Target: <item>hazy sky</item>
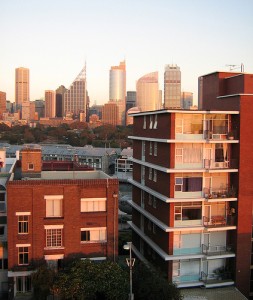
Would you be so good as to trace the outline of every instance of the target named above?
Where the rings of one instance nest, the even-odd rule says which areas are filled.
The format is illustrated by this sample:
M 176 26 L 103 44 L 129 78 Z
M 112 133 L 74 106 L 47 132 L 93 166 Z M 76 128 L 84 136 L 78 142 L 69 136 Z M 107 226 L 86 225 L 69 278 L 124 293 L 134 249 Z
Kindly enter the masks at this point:
M 197 97 L 197 85 L 199 76 L 218 70 L 229 70 L 228 64 L 237 65 L 244 64 L 245 72 L 253 73 L 253 0 L 113 0 L 0 0 L 0 90 L 6 92 L 8 100 L 14 101 L 15 73 L 15 68 L 23 66 L 30 69 L 30 101 L 44 97 L 44 91 L 48 89 L 55 89 L 62 84 L 68 88 L 81 70 L 86 60 L 87 66 L 87 85 L 91 103 L 103 104 L 108 101 L 109 93 L 109 73 L 110 67 L 125 59 L 127 70 L 127 90 L 135 90 L 136 81 L 145 74 L 150 72 L 159 71 L 159 79 L 160 89 L 163 89 L 163 74 L 165 64 L 173 63 L 180 66 L 182 75 L 182 91 L 190 91 L 194 93 L 195 104 Z

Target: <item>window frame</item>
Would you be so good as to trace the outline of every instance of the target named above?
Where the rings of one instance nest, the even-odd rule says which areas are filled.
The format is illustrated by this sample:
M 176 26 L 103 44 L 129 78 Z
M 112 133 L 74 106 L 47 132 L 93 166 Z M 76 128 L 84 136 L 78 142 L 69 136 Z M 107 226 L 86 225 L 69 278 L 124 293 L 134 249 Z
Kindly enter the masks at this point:
M 28 234 L 29 232 L 29 215 L 18 215 L 18 234 Z
M 49 226 L 44 228 L 46 229 L 46 248 L 62 248 L 63 246 L 63 225 L 61 226 L 57 226 L 57 229 L 56 226 L 52 226 L 51 229 Z
M 81 198 L 80 201 L 80 211 L 81 213 L 92 212 L 106 212 L 107 210 L 107 198 Z M 100 208 L 101 201 L 103 203 Z M 84 210 L 85 209 L 87 210 Z
M 63 195 L 45 195 L 44 198 L 46 201 L 46 218 L 58 218 L 63 217 Z M 57 209 L 57 205 L 59 205 L 58 210 Z M 59 211 L 59 214 L 57 214 L 57 211 Z M 51 213 L 53 214 L 50 214 Z
M 18 248 L 18 265 L 29 265 L 29 246 L 27 245 L 22 245 L 24 246 L 19 245 Z
M 80 242 L 81 244 L 92 243 L 103 243 L 107 242 L 107 228 L 105 227 L 93 227 L 91 228 L 80 228 Z M 95 231 L 98 231 L 99 239 L 92 239 L 92 230 L 95 234 Z M 86 238 L 88 238 L 88 240 L 82 240 L 82 232 L 86 232 Z

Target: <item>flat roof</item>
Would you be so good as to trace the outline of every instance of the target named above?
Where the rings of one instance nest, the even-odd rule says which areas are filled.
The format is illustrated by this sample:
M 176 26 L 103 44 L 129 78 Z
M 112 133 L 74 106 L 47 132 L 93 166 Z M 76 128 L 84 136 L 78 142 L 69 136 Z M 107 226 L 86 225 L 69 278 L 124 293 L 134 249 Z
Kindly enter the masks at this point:
M 33 178 L 36 180 L 54 180 L 69 179 L 73 180 L 80 179 L 84 180 L 87 179 L 111 179 L 111 177 L 103 172 L 101 171 L 96 171 L 98 170 L 94 171 L 42 171 L 41 173 L 41 177 L 39 178 Z

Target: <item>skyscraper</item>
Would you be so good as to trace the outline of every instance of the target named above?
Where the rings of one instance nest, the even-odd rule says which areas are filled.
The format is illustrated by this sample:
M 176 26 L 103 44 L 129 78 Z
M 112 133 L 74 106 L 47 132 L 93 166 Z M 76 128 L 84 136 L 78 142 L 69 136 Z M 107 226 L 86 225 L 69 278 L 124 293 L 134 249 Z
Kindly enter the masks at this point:
M 29 89 L 29 69 L 27 68 L 19 67 L 21 68 L 16 68 L 15 73 L 15 103 L 17 108 L 21 107 L 22 103 L 27 102 L 29 102 L 30 98 Z
M 119 66 L 112 66 L 110 70 L 110 79 L 109 94 L 109 98 L 110 102 L 113 102 L 117 104 L 118 108 L 119 117 L 118 119 L 119 125 L 124 125 L 125 123 L 125 118 L 126 96 L 126 68 L 125 61 L 121 62 Z
M 191 92 L 182 92 L 181 94 L 181 98 L 182 108 L 185 109 L 190 109 L 193 104 L 193 93 Z
M 165 66 L 164 79 L 164 108 L 182 108 L 181 99 L 181 74 L 180 67 L 179 67 L 175 64 L 170 64 Z
M 0 119 L 2 119 L 3 112 L 7 111 L 6 110 L 6 93 L 1 91 L 0 92 Z
M 118 111 L 118 107 L 116 103 L 110 102 L 108 103 L 106 103 L 102 108 L 102 123 L 105 124 L 110 124 L 115 126 L 119 124 L 118 118 L 119 114 Z
M 84 113 L 84 114 L 86 118 L 86 101 L 87 103 L 86 95 L 87 97 L 86 88 L 86 67 L 85 65 L 74 81 L 68 90 L 65 92 L 64 97 L 64 115 L 70 117 L 74 118 L 79 117 L 80 113 Z
M 136 91 L 127 91 L 126 106 L 126 111 L 127 111 L 131 108 L 136 106 Z
M 138 80 L 136 86 L 136 94 L 137 92 L 136 101 L 136 105 L 139 109 L 141 111 L 150 111 L 158 109 L 160 109 L 159 91 L 158 80 L 158 72 L 153 72 L 145 75 Z
M 67 90 L 65 87 L 66 86 L 61 85 L 56 91 L 56 117 L 63 117 L 63 107 L 64 95 Z
M 51 90 L 46 90 L 45 93 L 45 117 L 52 118 L 54 118 L 56 113 L 56 96 L 55 91 Z

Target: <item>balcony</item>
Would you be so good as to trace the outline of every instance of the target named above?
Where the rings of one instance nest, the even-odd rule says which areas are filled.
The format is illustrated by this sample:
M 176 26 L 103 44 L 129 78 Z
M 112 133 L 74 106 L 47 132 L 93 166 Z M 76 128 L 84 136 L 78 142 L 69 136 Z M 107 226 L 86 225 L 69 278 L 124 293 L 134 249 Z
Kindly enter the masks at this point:
M 224 188 L 225 184 L 224 184 L 219 188 L 204 188 L 203 191 L 203 197 L 207 200 L 211 199 L 216 200 L 216 198 L 218 202 L 218 199 L 235 198 L 236 198 L 236 192 L 234 188 Z
M 196 247 L 192 248 L 174 248 L 173 253 L 175 255 L 185 255 L 200 254 L 203 252 L 201 247 Z
M 225 268 L 221 267 L 222 268 L 219 268 L 212 273 L 210 273 L 206 274 L 206 273 L 202 271 L 200 280 L 203 281 L 204 284 L 206 288 L 217 287 L 233 285 L 234 283 L 233 279 L 232 278 L 232 273 Z
M 228 245 L 208 245 L 202 244 L 202 253 L 209 256 L 218 255 L 222 255 L 229 254 L 233 253 L 232 248 L 232 246 Z
M 230 166 L 229 161 L 216 162 L 215 160 L 211 159 L 204 159 L 203 162 L 203 167 L 206 169 L 220 169 L 229 168 Z
M 235 226 L 236 224 L 236 217 L 233 215 L 226 216 L 224 215 L 218 215 L 209 217 L 204 216 L 203 219 L 203 225 L 206 227 L 220 227 L 231 226 Z

